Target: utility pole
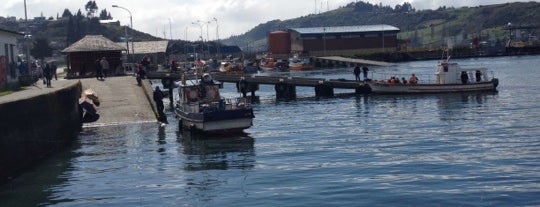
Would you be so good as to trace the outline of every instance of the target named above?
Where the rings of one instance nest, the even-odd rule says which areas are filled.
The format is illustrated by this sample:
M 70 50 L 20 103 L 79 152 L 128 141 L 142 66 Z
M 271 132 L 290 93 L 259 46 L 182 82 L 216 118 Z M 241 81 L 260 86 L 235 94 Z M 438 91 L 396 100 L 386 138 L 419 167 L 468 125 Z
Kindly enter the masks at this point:
M 168 18 L 169 22 L 170 32 L 170 39 L 173 40 L 172 29 L 171 18 Z
M 220 49 L 221 45 L 220 44 L 219 33 L 219 29 L 218 20 L 214 17 L 213 19 L 216 23 L 216 37 L 217 41 L 216 48 L 217 55 L 217 59 L 220 59 L 221 58 L 220 53 Z

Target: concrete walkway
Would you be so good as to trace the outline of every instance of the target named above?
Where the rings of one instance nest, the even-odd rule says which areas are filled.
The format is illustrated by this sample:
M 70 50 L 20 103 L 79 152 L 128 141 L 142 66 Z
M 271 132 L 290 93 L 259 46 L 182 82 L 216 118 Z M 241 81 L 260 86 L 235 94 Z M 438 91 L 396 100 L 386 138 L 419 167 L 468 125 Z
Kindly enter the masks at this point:
M 142 81 L 144 82 L 143 86 L 138 86 L 134 77 L 130 76 L 123 76 L 119 77 L 108 77 L 103 82 L 94 78 L 80 79 L 82 84 L 83 90 L 91 88 L 96 92 L 100 100 L 101 104 L 98 108 L 98 113 L 101 115 L 97 122 L 85 124 L 83 127 L 92 127 L 108 125 L 143 122 L 156 122 L 156 116 L 153 109 L 155 108 L 152 98 L 152 89 L 148 81 Z
M 95 123 L 85 123 L 82 127 L 92 127 L 130 123 L 149 122 L 157 122 L 155 110 L 155 104 L 152 98 L 152 86 L 148 80 L 143 81 L 143 86 L 138 86 L 133 76 L 121 76 L 119 77 L 110 77 L 103 81 L 96 80 L 95 78 L 77 79 L 67 79 L 60 78 L 51 82 L 52 88 L 47 88 L 40 79 L 36 84 L 25 87 L 22 90 L 0 97 L 0 104 L 3 103 L 23 99 L 27 99 L 36 96 L 56 91 L 81 80 L 83 90 L 91 88 L 96 92 L 99 97 L 101 104 L 97 109 L 100 117 Z
M 34 85 L 23 87 L 23 89 L 19 91 L 17 91 L 8 95 L 2 96 L 0 96 L 0 104 L 6 102 L 10 101 L 14 101 L 23 99 L 27 99 L 33 97 L 51 92 L 61 89 L 78 81 L 79 80 L 72 80 L 60 79 L 56 80 L 52 79 L 51 84 L 52 88 L 47 88 L 45 84 L 43 84 L 42 80 L 38 80 Z
M 361 64 L 379 66 L 391 66 L 396 64 L 381 61 L 377 61 L 361 59 L 352 58 L 348 58 L 337 56 L 328 56 L 326 57 L 316 57 L 316 59 L 320 59 L 332 61 L 344 62 L 356 64 Z

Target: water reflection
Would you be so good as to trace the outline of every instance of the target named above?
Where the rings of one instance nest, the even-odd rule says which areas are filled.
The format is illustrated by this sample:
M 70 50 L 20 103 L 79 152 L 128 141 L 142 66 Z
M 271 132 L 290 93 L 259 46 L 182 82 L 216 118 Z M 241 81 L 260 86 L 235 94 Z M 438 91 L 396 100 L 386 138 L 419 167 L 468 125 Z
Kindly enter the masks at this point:
M 81 142 L 75 141 L 68 146 L 67 149 L 59 151 L 52 156 L 46 159 L 41 163 L 27 171 L 9 183 L 0 186 L 0 206 L 46 206 L 62 202 L 60 201 L 54 201 L 56 192 L 69 180 L 70 173 L 74 168 L 73 163 L 65 158 L 69 158 L 78 156 L 77 150 L 81 148 Z
M 437 95 L 437 104 L 439 115 L 440 120 L 445 121 L 451 120 L 462 119 L 464 114 L 469 113 L 480 113 L 487 103 L 496 93 L 462 93 L 458 94 L 441 94 Z
M 157 152 L 162 153 L 164 153 L 166 150 L 165 144 L 167 143 L 166 140 L 166 135 L 164 127 L 160 127 L 157 134 L 158 138 L 157 143 L 159 147 L 158 148 Z
M 187 171 L 215 170 L 240 169 L 252 169 L 255 163 L 254 140 L 251 136 L 245 135 L 226 137 L 210 137 L 198 134 L 192 134 L 188 132 L 179 133 L 178 140 L 182 145 L 183 152 L 186 156 L 186 159 L 184 169 Z

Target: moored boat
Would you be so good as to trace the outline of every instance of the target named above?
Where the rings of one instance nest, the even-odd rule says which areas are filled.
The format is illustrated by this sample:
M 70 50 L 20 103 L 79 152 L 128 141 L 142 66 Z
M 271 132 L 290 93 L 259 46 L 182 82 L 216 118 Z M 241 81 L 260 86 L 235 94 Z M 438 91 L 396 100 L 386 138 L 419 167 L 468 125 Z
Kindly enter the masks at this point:
M 209 74 L 204 74 L 201 80 L 192 80 L 190 85 L 185 81 L 179 85 L 179 98 L 176 103 L 175 110 L 176 117 L 179 119 L 179 128 L 206 133 L 217 133 L 221 134 L 240 133 L 244 130 L 252 126 L 252 121 L 254 117 L 253 110 L 249 102 L 244 98 L 225 98 L 221 97 L 219 92 L 220 84 L 213 81 Z
M 260 60 L 259 67 L 263 70 L 273 70 L 275 66 L 276 62 L 276 60 L 274 58 L 268 57 Z
M 289 65 L 288 65 L 290 70 L 307 70 L 312 69 L 315 67 L 314 64 L 313 65 L 308 57 L 302 57 L 294 56 L 294 57 L 289 59 Z
M 497 78 L 494 78 L 493 73 L 484 68 L 462 68 L 456 63 L 450 63 L 449 58 L 438 63 L 435 74 L 430 75 L 434 81 L 419 80 L 415 77 L 429 77 L 428 75 L 416 74 L 418 75 L 412 74 L 408 81 L 406 80 L 392 77 L 388 80 L 377 81 L 373 80 L 367 81 L 372 93 L 381 94 L 403 94 L 426 93 L 441 93 L 485 91 L 496 91 L 499 82 Z
M 276 59 L 271 57 L 267 57 L 262 59 L 261 59 L 259 64 L 259 68 L 264 71 L 278 70 L 283 71 L 289 69 L 287 60 Z
M 218 69 L 219 72 L 225 73 L 229 73 L 242 74 L 244 70 L 244 67 L 242 63 L 237 61 L 222 61 Z

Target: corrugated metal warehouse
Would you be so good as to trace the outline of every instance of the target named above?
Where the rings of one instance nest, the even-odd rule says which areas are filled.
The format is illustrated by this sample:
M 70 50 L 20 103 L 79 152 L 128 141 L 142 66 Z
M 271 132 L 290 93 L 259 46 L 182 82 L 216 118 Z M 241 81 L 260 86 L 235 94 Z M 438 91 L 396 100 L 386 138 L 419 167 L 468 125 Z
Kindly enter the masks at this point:
M 374 52 L 383 50 L 387 52 L 396 50 L 398 44 L 397 35 L 401 30 L 396 27 L 382 24 L 380 25 L 370 25 L 350 26 L 328 27 L 298 28 L 291 28 L 287 30 L 288 37 L 283 36 L 283 31 L 270 33 L 268 38 L 269 52 L 274 54 L 295 53 L 307 54 L 311 56 L 346 55 L 348 55 L 364 51 L 370 51 Z M 291 51 L 286 51 L 289 47 Z M 289 43 L 286 42 L 290 39 Z

